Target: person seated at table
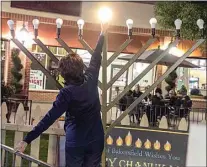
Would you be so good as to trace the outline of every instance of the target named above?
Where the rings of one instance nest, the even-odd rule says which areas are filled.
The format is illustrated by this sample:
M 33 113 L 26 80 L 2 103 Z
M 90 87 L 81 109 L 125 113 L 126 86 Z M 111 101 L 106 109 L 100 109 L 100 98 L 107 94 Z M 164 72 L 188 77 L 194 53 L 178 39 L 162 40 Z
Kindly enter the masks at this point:
M 177 115 L 181 118 L 187 116 L 189 113 L 192 107 L 192 100 L 190 98 L 186 93 L 182 93 L 181 96 L 178 97 L 175 103 L 175 107 L 176 106 L 178 107 L 177 111 Z
M 174 90 L 170 90 L 168 94 L 166 95 L 165 99 L 169 100 L 169 102 L 167 104 L 167 109 L 166 107 L 167 113 L 171 114 L 175 114 L 177 110 L 176 104 L 177 100 L 177 98 L 176 94 Z
M 140 85 L 138 84 L 133 92 L 133 97 L 138 98 L 143 94 L 140 89 Z
M 156 122 L 158 117 L 162 118 L 161 117 L 165 114 L 164 102 L 163 101 L 162 90 L 159 88 L 158 87 L 155 91 L 155 95 L 153 95 L 152 100 L 152 122 L 154 126 Z
M 119 101 L 119 108 L 121 112 L 125 111 L 126 109 L 126 103 L 127 105 L 126 96 L 128 94 L 125 94 Z M 125 89 L 125 88 L 124 87 L 124 89 Z
M 175 106 L 177 98 L 176 94 L 174 90 L 170 90 L 168 94 L 166 95 L 165 99 L 168 99 L 169 101 L 169 105 L 171 106 Z
M 144 98 L 145 100 L 146 101 L 152 101 L 152 94 L 150 93 Z M 145 86 L 145 91 L 149 89 L 150 85 L 149 84 L 146 88 Z
M 142 102 L 140 103 L 139 103 L 135 109 L 135 116 L 138 123 L 139 123 L 140 119 L 140 115 L 141 117 L 140 113 L 141 111 L 139 110 L 142 110 L 144 106 Z M 138 84 L 133 92 L 133 96 L 135 99 L 138 98 L 143 94 L 140 89 L 140 85 Z M 147 101 L 147 97 L 143 100 Z

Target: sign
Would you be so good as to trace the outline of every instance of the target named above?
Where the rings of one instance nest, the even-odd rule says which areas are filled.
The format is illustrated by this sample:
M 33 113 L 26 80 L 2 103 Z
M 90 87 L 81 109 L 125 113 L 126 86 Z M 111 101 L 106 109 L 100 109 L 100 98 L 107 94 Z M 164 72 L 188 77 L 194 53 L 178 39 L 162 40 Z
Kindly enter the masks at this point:
M 177 132 L 171 131 L 166 131 L 146 129 L 135 128 L 125 127 L 115 127 L 110 133 L 107 137 L 106 142 L 106 147 L 107 167 L 184 167 L 186 163 L 186 159 L 188 138 L 188 133 Z
M 30 89 L 41 90 L 43 89 L 43 83 L 44 73 L 43 75 L 42 71 L 38 70 L 30 70 L 30 78 L 29 87 Z
M 182 167 L 186 166 L 186 160 L 188 141 L 188 132 L 164 130 L 164 131 L 152 129 L 138 128 L 134 128 L 123 126 L 113 128 L 109 134 L 106 139 L 106 153 L 107 167 Z M 61 139 L 59 148 L 59 154 L 60 162 L 59 166 L 65 166 L 65 135 Z

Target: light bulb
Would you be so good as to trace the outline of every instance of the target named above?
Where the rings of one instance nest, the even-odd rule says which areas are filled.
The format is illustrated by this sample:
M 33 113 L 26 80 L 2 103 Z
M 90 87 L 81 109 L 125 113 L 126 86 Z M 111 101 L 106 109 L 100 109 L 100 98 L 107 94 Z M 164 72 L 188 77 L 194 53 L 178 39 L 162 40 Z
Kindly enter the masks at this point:
M 63 20 L 59 18 L 55 20 L 57 21 L 56 22 L 57 28 L 61 28 L 62 24 L 63 24 Z
M 132 29 L 133 24 L 133 20 L 132 19 L 128 19 L 126 22 L 126 24 L 128 28 L 128 29 Z
M 32 24 L 33 22 L 34 29 L 38 29 L 39 24 L 39 20 L 37 19 L 33 19 Z
M 178 19 L 176 19 L 174 23 L 176 27 L 177 30 L 180 30 L 182 24 L 182 20 Z
M 112 13 L 111 9 L 107 8 L 108 7 L 104 7 L 100 9 L 98 13 L 99 18 L 102 23 L 106 23 L 110 21 L 112 17 Z
M 155 28 L 157 23 L 157 19 L 155 18 L 151 18 L 149 22 L 151 26 L 151 28 Z
M 83 29 L 84 24 L 84 20 L 83 19 L 79 19 L 77 22 L 79 29 Z
M 199 29 L 203 29 L 204 27 L 204 21 L 202 19 L 198 19 L 197 22 L 197 26 L 198 24 Z
M 7 23 L 9 27 L 10 30 L 14 30 L 14 21 L 12 20 L 8 20 Z

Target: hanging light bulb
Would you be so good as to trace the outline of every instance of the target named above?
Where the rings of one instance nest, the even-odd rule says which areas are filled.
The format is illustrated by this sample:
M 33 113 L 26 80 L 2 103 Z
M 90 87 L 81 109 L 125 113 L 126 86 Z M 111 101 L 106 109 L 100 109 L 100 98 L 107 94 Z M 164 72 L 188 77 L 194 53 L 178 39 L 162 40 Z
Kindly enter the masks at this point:
M 198 19 L 197 22 L 197 26 L 198 24 L 199 29 L 203 29 L 204 27 L 204 21 L 202 19 Z
M 12 20 L 8 20 L 7 23 L 9 27 L 11 34 L 12 38 L 16 37 L 15 36 L 14 27 L 14 21 Z
M 151 18 L 149 22 L 151 26 L 152 31 L 152 35 L 154 39 L 155 34 L 155 30 L 157 22 L 157 19 L 155 18 Z
M 36 39 L 38 35 L 38 31 L 39 21 L 38 19 L 33 19 L 32 24 L 33 22 L 34 32 L 35 37 Z
M 182 24 L 182 20 L 178 19 L 176 19 L 174 23 L 176 27 L 177 30 L 180 30 Z
M 60 33 L 63 22 L 63 20 L 59 18 L 57 20 L 56 18 L 57 31 L 57 37 L 59 38 L 60 37 Z
M 128 33 L 129 39 L 132 35 L 133 19 L 132 21 L 132 19 L 128 19 L 126 22 L 126 24 L 128 28 Z
M 77 24 L 79 29 L 78 34 L 80 38 L 82 38 L 83 32 L 84 20 L 83 19 L 79 19 L 77 22 Z
M 98 14 L 99 18 L 102 23 L 106 23 L 110 21 L 112 17 L 112 12 L 110 8 L 107 7 L 103 7 L 99 10 Z
M 201 37 L 204 38 L 204 21 L 202 19 L 198 19 L 197 22 L 197 26 L 198 24 L 199 29 L 201 32 Z
M 180 38 L 180 29 L 182 24 L 182 20 L 178 19 L 177 18 L 174 22 L 174 23 L 176 27 L 176 37 L 179 38 Z

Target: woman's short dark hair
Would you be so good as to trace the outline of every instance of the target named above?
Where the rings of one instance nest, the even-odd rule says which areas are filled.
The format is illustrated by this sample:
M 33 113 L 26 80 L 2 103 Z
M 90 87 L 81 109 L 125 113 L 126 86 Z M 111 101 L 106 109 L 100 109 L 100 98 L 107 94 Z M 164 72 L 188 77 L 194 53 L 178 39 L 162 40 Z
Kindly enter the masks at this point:
M 59 62 L 59 71 L 61 75 L 64 79 L 66 83 L 75 82 L 79 82 L 83 80 L 83 76 L 84 64 L 82 58 L 78 55 L 74 53 L 72 54 L 70 54 L 62 58 Z
M 161 88 L 156 88 L 155 93 L 159 93 L 162 94 L 162 92 Z

